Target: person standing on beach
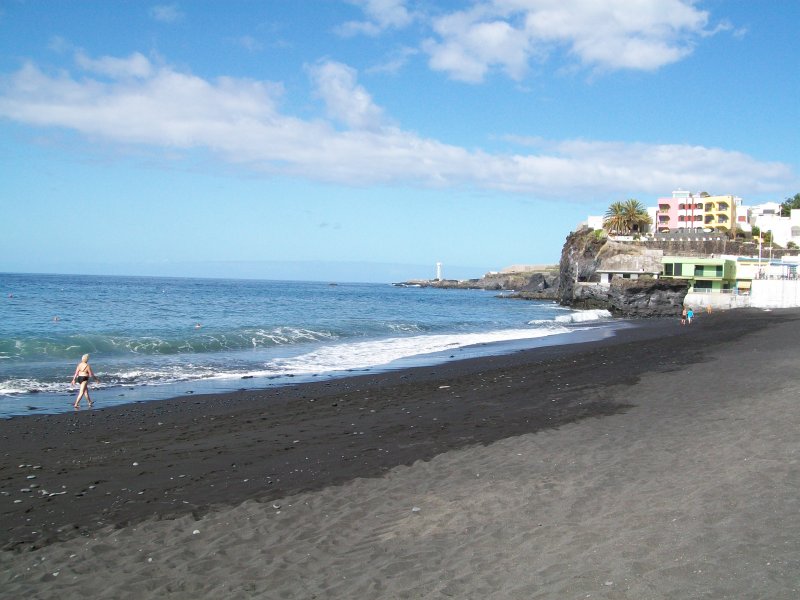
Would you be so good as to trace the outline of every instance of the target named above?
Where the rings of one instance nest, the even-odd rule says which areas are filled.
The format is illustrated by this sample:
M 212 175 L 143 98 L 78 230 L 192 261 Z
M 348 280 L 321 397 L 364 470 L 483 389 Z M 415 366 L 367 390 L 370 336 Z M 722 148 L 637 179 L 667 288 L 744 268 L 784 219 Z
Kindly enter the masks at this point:
M 74 408 L 79 408 L 81 399 L 84 395 L 90 408 L 92 404 L 88 388 L 89 379 L 92 378 L 99 383 L 100 380 L 93 372 L 89 363 L 89 354 L 84 354 L 76 369 L 71 382 L 74 386 L 77 382 L 80 386 L 78 395 L 74 403 Z
M 685 325 L 686 323 L 687 313 L 687 309 L 688 308 L 684 307 L 681 316 L 681 325 Z
M 693 309 L 689 308 L 686 314 L 686 317 L 687 325 L 690 325 L 692 321 L 694 314 Z

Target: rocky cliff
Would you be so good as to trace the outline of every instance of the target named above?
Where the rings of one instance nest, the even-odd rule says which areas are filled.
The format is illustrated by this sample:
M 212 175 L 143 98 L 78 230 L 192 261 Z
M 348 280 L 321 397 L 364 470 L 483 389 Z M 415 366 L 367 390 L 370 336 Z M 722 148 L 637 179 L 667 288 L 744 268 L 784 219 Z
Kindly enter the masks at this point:
M 605 308 L 618 315 L 647 317 L 679 315 L 689 286 L 686 282 L 642 277 L 638 279 L 614 278 L 610 284 L 601 284 L 598 271 L 611 271 L 660 272 L 663 250 L 639 244 L 616 242 L 608 239 L 602 231 L 595 231 L 584 228 L 569 235 L 562 250 L 559 268 L 558 300 L 560 304 L 576 308 Z

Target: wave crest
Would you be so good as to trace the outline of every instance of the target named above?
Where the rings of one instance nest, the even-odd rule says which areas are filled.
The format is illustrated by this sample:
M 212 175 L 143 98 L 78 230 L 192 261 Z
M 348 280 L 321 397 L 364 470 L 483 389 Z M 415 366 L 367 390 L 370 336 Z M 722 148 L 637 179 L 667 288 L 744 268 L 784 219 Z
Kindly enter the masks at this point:
M 611 314 L 608 310 L 602 309 L 591 309 L 589 310 L 578 311 L 565 315 L 559 315 L 554 318 L 557 323 L 581 323 L 601 320 L 611 318 Z

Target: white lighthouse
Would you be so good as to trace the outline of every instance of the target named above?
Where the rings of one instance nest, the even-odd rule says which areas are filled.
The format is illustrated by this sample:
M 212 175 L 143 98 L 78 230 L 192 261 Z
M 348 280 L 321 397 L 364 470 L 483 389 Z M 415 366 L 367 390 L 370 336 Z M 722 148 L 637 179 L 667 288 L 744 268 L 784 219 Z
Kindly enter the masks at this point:
M 442 263 L 440 262 L 436 262 L 436 280 L 441 281 L 442 279 Z

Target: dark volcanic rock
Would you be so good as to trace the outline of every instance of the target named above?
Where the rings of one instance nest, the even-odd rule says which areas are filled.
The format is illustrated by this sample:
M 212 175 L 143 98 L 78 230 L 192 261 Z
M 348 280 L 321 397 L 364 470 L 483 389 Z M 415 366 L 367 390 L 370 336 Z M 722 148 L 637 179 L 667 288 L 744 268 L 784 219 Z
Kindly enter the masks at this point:
M 602 237 L 589 228 L 585 228 L 569 234 L 562 249 L 559 267 L 558 300 L 563 305 L 572 306 L 575 295 L 575 288 L 578 283 L 591 281 L 594 277 L 598 266 L 598 255 L 606 242 L 606 238 Z
M 516 293 L 505 297 L 518 297 L 528 299 L 544 299 L 555 300 L 557 296 L 557 289 L 559 278 L 559 270 L 554 266 L 534 271 L 516 271 L 493 273 L 488 273 L 479 279 L 457 280 L 411 280 L 397 285 L 425 287 L 433 287 L 443 289 L 477 289 L 493 291 L 512 291 Z
M 688 283 L 682 280 L 656 279 L 647 277 L 634 280 L 614 279 L 609 286 L 597 283 L 579 284 L 574 288 L 574 295 L 570 307 L 585 309 L 599 308 L 606 309 L 617 315 L 633 317 L 656 317 L 680 315 L 685 297 L 688 291 Z
M 688 281 L 682 280 L 642 278 L 637 280 L 614 279 L 610 287 L 610 299 L 612 312 L 617 312 L 630 316 L 648 317 L 661 316 L 675 316 L 680 315 L 688 288 Z

